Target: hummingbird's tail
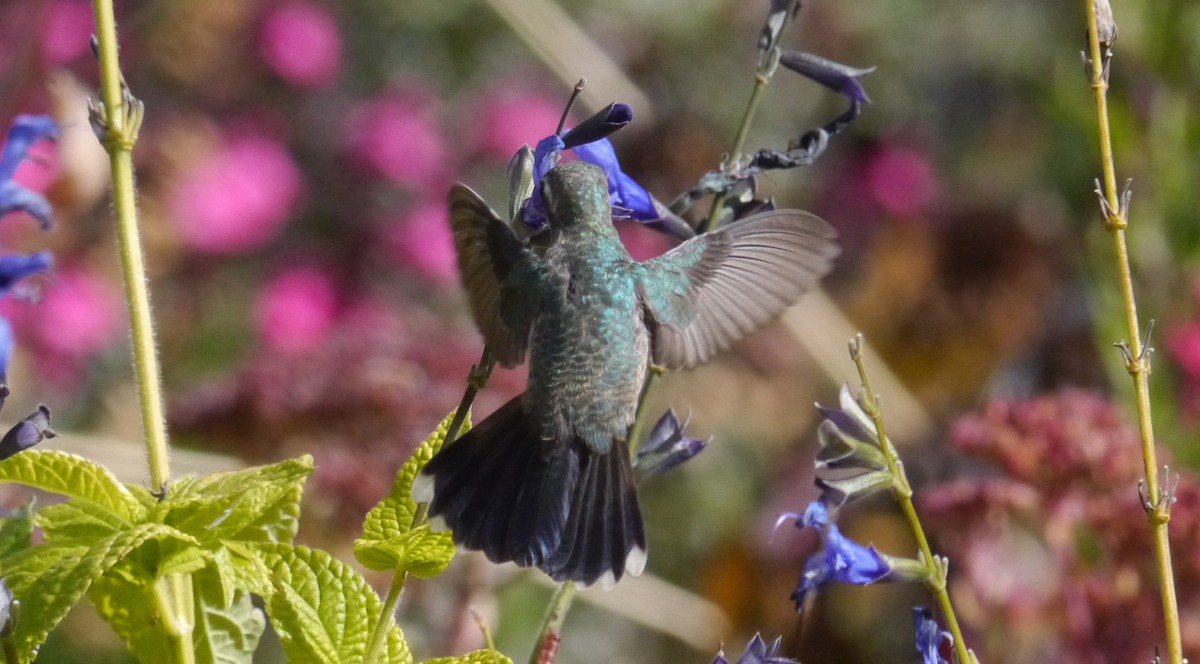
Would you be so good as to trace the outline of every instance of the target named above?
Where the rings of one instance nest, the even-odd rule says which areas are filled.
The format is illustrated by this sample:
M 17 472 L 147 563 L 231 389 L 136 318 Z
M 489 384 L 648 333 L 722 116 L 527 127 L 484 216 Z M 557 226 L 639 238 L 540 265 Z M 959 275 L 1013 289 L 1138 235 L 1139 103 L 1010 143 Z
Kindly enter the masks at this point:
M 537 566 L 556 580 L 610 586 L 627 572 L 640 575 L 646 559 L 645 535 L 626 443 L 617 440 L 604 455 L 593 452 L 581 439 L 543 440 L 533 430 L 518 396 L 438 453 L 421 472 L 425 480 L 432 480 L 431 517 L 442 517 L 452 531 L 455 542 L 470 549 L 483 551 L 492 562 L 515 562 L 521 566 Z

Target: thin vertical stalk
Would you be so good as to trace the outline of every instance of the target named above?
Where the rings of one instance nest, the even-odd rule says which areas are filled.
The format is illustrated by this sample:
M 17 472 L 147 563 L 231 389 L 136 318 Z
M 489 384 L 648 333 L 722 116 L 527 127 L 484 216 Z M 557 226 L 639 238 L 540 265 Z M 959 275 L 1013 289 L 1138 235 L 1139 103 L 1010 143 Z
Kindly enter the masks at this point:
M 145 267 L 138 228 L 132 152 L 142 120 L 142 104 L 127 93 L 118 64 L 118 44 L 112 0 L 94 0 L 98 54 L 101 73 L 101 107 L 94 110 L 95 124 L 110 158 L 112 181 L 112 198 L 132 335 L 133 360 L 152 487 L 159 492 L 164 491 L 169 481 L 169 451 L 162 403 L 161 376 L 151 315 Z
M 559 585 L 551 599 L 539 633 L 539 637 L 529 660 L 529 664 L 552 664 L 555 660 L 563 626 L 572 605 L 576 592 L 575 586 L 570 580 Z
M 1159 586 L 1163 609 L 1169 662 L 1173 664 L 1182 664 L 1183 658 L 1179 620 L 1169 539 L 1170 510 L 1173 497 L 1164 492 L 1159 479 L 1149 391 L 1150 360 L 1143 347 L 1133 288 L 1132 275 L 1125 234 L 1128 223 L 1128 209 L 1118 192 L 1107 103 L 1108 82 L 1106 69 L 1109 53 L 1102 53 L 1096 0 L 1085 0 L 1088 26 L 1088 54 L 1090 58 L 1090 83 L 1096 108 L 1103 188 L 1101 192 L 1105 225 L 1111 236 L 1118 270 L 1118 279 L 1124 307 L 1128 339 L 1124 345 L 1126 368 L 1134 383 L 1138 426 L 1142 447 L 1147 495 L 1146 512 L 1153 534 Z
M 917 541 L 921 556 L 929 572 L 929 580 L 925 583 L 935 597 L 946 621 L 948 629 L 953 636 L 955 654 L 959 664 L 968 664 L 975 661 L 967 647 L 947 590 L 945 568 L 934 555 L 921 525 L 912 500 L 912 490 L 908 482 L 902 463 L 897 452 L 886 435 L 885 427 L 877 397 L 872 390 L 862 354 L 863 338 L 860 332 L 850 343 L 850 353 L 858 372 L 863 389 L 863 394 L 859 401 L 865 411 L 872 419 L 890 474 L 893 478 L 892 493 L 899 503 L 912 533 Z

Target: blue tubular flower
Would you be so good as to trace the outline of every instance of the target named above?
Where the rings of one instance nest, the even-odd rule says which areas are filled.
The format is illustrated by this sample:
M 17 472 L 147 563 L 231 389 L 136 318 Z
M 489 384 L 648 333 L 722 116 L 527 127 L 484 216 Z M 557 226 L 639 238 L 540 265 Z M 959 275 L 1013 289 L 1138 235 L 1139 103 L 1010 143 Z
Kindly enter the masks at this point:
M 32 254 L 19 254 L 0 256 L 0 297 L 10 292 L 19 281 L 31 275 L 47 271 L 52 265 L 52 257 L 49 251 L 43 251 Z
M 921 654 L 923 664 L 947 664 L 947 660 L 941 657 L 940 653 L 943 642 L 953 643 L 953 636 L 948 632 L 940 629 L 938 623 L 933 619 L 931 610 L 916 606 L 913 610 L 916 635 L 916 648 Z
M 810 504 L 801 518 L 796 519 L 796 527 L 801 528 L 812 527 L 820 532 L 822 545 L 820 550 L 811 555 L 806 562 L 800 582 L 791 596 L 799 612 L 808 596 L 830 582 L 838 582 L 864 586 L 884 579 L 892 573 L 892 564 L 872 547 L 864 547 L 843 536 L 835 525 L 830 521 L 827 507 L 819 501 Z
M 749 644 L 741 657 L 737 660 L 737 664 L 797 664 L 794 660 L 777 655 L 781 645 L 781 639 L 778 638 L 769 645 L 762 639 L 760 634 L 756 634 Z M 728 664 L 722 651 L 714 660 L 712 664 Z
M 594 142 L 577 146 L 574 150 L 581 160 L 600 166 L 608 178 L 610 198 L 615 208 L 622 208 L 628 217 L 640 221 L 651 221 L 658 220 L 660 216 L 649 193 L 621 170 L 611 142 L 606 139 L 601 139 Z
M 862 76 L 874 71 L 874 67 L 862 69 L 840 64 L 810 53 L 794 51 L 785 53 L 780 57 L 780 64 L 840 94 L 857 103 L 869 103 L 870 101 L 864 89 L 857 79 Z
M 539 185 L 546 173 L 556 166 L 563 150 L 572 149 L 581 160 L 600 166 L 607 177 L 610 197 L 615 211 L 629 218 L 645 222 L 660 220 L 662 216 L 649 193 L 621 170 L 614 149 L 606 137 L 632 120 L 632 111 L 629 105 L 614 103 L 561 136 L 553 134 L 539 141 L 535 149 L 534 164 L 534 191 L 524 208 L 524 221 L 537 230 L 545 224 L 545 212 Z
M 0 386 L 7 382 L 7 367 L 11 357 L 14 339 L 11 326 L 4 317 L 0 317 Z M 0 399 L 0 409 L 3 405 L 3 400 L 8 394 L 4 394 Z
M 44 228 L 49 226 L 51 213 L 49 202 L 41 195 L 25 188 L 12 179 L 19 165 L 25 158 L 30 147 L 39 140 L 58 137 L 58 128 L 53 119 L 48 116 L 20 115 L 15 120 L 9 130 L 3 151 L 0 155 L 0 216 L 22 209 L 36 218 Z
M 642 482 L 676 467 L 700 453 L 707 445 L 709 441 L 685 436 L 685 430 L 688 422 L 680 423 L 673 410 L 669 409 L 656 423 L 647 438 L 638 448 L 635 461 L 635 469 L 638 482 Z
M 57 434 L 49 427 L 50 417 L 50 411 L 45 405 L 39 405 L 38 410 L 13 426 L 0 440 L 0 461 L 7 459 L 37 444 L 45 438 L 54 438 Z

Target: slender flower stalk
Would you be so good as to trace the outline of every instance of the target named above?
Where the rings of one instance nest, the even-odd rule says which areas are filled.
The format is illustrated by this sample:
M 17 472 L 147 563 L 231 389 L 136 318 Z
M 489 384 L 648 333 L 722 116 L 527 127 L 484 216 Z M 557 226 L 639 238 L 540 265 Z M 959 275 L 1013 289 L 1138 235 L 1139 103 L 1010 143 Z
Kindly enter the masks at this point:
M 529 664 L 552 664 L 555 660 L 563 626 L 574 600 L 576 587 L 572 581 L 566 581 L 558 586 L 550 602 L 534 649 L 529 660 Z
M 125 86 L 118 64 L 118 44 L 112 0 L 94 0 L 97 52 L 101 70 L 101 102 L 91 107 L 93 125 L 110 157 L 112 184 L 112 196 L 132 333 L 134 366 L 139 393 L 142 421 L 149 462 L 152 488 L 159 492 L 165 491 L 169 480 L 169 451 L 163 406 L 158 353 L 151 316 L 146 274 L 138 229 L 132 151 L 138 135 L 144 110 L 141 102 L 132 97 Z
M 928 577 L 925 583 L 934 596 L 946 620 L 947 626 L 953 637 L 956 659 L 962 664 L 976 662 L 974 655 L 967 648 L 946 587 L 947 564 L 943 558 L 934 555 L 924 532 L 912 500 L 912 490 L 897 451 L 887 437 L 881 410 L 876 396 L 871 388 L 863 357 L 863 337 L 860 332 L 849 344 L 850 354 L 856 366 L 864 390 L 859 401 L 866 414 L 872 419 L 888 470 L 893 479 L 891 489 L 902 510 L 919 547 L 921 561 L 927 566 Z
M 1105 225 L 1112 238 L 1126 320 L 1128 341 L 1118 345 L 1124 353 L 1126 368 L 1134 383 L 1139 434 L 1142 444 L 1147 498 L 1144 503 L 1153 534 L 1169 659 L 1172 664 L 1182 664 L 1183 658 L 1179 618 L 1169 540 L 1170 509 L 1175 498 L 1164 490 L 1158 472 L 1149 393 L 1150 359 L 1148 349 L 1143 345 L 1135 301 L 1129 257 L 1125 234 L 1128 224 L 1129 193 L 1118 194 L 1107 104 L 1109 46 L 1115 35 L 1115 25 L 1111 21 L 1111 10 L 1106 0 L 1085 0 L 1088 26 L 1088 52 L 1090 85 L 1095 101 L 1102 172 L 1103 189 L 1096 183 Z M 1098 4 L 1104 11 L 1098 14 Z
M 143 119 L 144 107 L 126 88 L 118 63 L 118 42 L 112 0 L 93 0 L 96 25 L 96 54 L 101 68 L 101 100 L 90 107 L 92 125 L 110 157 L 113 205 L 131 326 L 134 366 L 152 487 L 163 496 L 167 490 L 170 477 L 169 449 L 163 404 L 158 354 L 151 315 L 146 273 L 138 228 L 132 152 Z M 188 574 L 171 574 L 156 586 L 157 610 L 171 640 L 176 664 L 192 664 L 196 661 L 194 644 L 195 610 L 192 576 Z

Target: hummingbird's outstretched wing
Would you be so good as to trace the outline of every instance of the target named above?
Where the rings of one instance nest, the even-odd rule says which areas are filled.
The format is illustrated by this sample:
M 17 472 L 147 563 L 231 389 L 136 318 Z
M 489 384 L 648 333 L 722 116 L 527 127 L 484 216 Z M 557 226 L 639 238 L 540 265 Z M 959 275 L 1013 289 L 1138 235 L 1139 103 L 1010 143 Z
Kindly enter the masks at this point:
M 689 368 L 730 346 L 736 340 L 772 320 L 793 303 L 831 268 L 833 258 L 840 252 L 833 228 L 816 216 L 797 210 L 776 210 L 752 216 L 691 239 L 659 257 L 638 264 L 641 293 L 653 339 L 652 361 L 669 369 Z
M 488 206 L 479 195 L 463 184 L 454 184 L 449 193 L 450 218 L 460 271 L 474 320 L 496 359 L 502 366 L 511 367 L 523 362 L 533 319 L 537 312 L 538 299 L 549 273 L 545 265 Z

